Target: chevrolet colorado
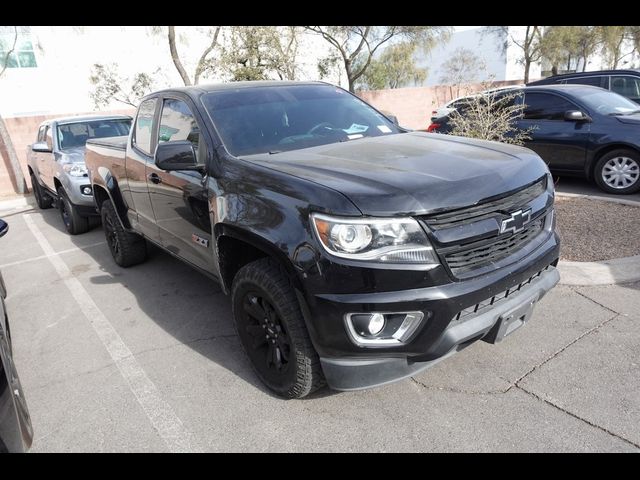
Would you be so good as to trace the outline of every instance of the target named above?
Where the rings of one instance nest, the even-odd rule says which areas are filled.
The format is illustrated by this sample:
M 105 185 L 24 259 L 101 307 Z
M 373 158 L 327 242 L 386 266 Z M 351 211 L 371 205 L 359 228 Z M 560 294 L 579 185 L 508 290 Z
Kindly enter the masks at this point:
M 332 389 L 349 390 L 371 387 L 409 377 L 480 339 L 496 344 L 526 322 L 538 300 L 558 282 L 559 239 L 555 232 L 553 183 L 545 163 L 531 150 L 497 143 L 407 131 L 355 96 L 340 88 L 319 82 L 244 82 L 163 90 L 143 98 L 129 136 L 88 141 L 86 159 L 97 209 L 101 212 L 108 245 L 117 264 L 126 268 L 145 260 L 147 240 L 219 281 L 223 292 L 230 294 L 235 325 L 240 341 L 257 375 L 269 388 L 284 397 L 299 399 L 327 383 Z

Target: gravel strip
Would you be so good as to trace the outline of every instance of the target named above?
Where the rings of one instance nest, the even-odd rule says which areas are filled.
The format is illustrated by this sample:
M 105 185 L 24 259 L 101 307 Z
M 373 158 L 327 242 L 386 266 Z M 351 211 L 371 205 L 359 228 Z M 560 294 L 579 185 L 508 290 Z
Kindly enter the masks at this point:
M 557 229 L 562 241 L 561 248 L 561 260 L 590 262 L 632 256 L 640 254 L 640 208 L 615 203 L 583 198 L 556 197 Z

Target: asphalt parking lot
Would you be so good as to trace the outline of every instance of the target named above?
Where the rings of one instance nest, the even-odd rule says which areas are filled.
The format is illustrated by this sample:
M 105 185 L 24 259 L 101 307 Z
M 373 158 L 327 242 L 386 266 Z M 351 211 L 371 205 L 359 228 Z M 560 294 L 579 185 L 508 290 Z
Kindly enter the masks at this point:
M 152 249 L 148 262 L 126 270 L 114 265 L 100 227 L 75 238 L 64 233 L 58 211 L 26 208 L 0 212 L 11 228 L 0 242 L 0 265 L 8 290 L 7 307 L 12 328 L 15 359 L 29 405 L 35 433 L 33 452 L 226 451 L 608 451 L 619 452 L 640 451 L 640 283 L 605 287 L 558 287 L 540 302 L 531 321 L 497 346 L 480 342 L 409 380 L 365 392 L 335 393 L 325 389 L 304 400 L 280 400 L 266 391 L 253 373 L 234 333 L 229 302 L 215 283 L 158 249 Z

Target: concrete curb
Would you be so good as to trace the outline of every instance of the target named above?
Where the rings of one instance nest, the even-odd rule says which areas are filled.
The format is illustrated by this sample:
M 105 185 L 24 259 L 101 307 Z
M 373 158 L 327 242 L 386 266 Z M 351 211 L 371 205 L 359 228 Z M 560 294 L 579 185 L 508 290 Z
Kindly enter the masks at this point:
M 21 196 L 0 200 L 0 212 L 12 211 L 22 209 L 26 207 L 35 207 L 36 205 L 35 197 L 32 194 L 27 196 Z
M 616 284 L 640 281 L 640 255 L 626 257 L 597 262 L 587 262 L 559 261 L 558 268 L 561 276 L 560 284 L 578 286 L 590 286 Z M 556 196 L 561 196 L 603 201 L 632 206 L 640 208 L 640 201 L 588 195 L 556 192 Z

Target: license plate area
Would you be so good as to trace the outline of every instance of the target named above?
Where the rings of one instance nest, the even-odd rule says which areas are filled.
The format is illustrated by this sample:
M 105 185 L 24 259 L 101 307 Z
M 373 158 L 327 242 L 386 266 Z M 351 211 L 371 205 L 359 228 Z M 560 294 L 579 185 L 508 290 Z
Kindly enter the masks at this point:
M 498 343 L 526 323 L 530 318 L 533 312 L 534 307 L 538 300 L 537 295 L 528 299 L 517 307 L 502 314 L 494 326 L 484 338 L 482 339 L 489 343 Z

